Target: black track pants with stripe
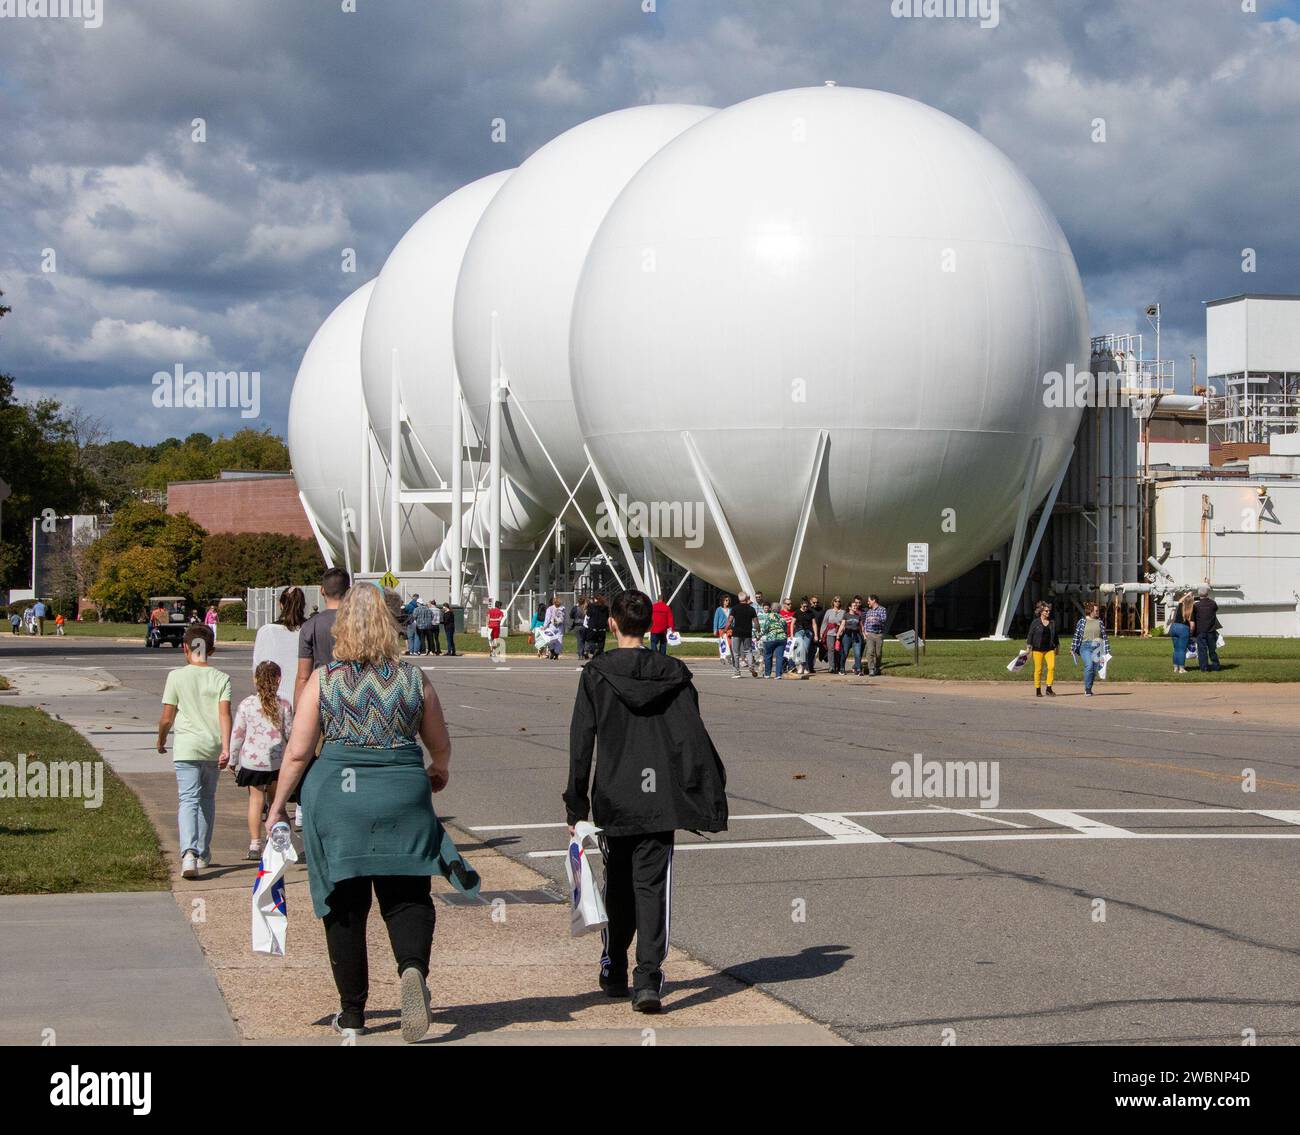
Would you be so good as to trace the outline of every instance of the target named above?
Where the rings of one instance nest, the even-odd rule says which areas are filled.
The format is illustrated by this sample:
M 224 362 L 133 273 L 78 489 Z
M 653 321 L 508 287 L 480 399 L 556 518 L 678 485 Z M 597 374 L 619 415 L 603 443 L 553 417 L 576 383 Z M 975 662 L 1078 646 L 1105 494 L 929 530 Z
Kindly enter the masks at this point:
M 604 899 L 609 923 L 603 934 L 604 948 L 600 971 L 606 975 L 621 975 L 627 972 L 629 946 L 636 935 L 636 965 L 632 975 L 632 988 L 662 991 L 663 963 L 667 955 L 670 925 L 672 863 L 675 833 L 669 831 L 628 836 L 599 837 L 605 865 Z

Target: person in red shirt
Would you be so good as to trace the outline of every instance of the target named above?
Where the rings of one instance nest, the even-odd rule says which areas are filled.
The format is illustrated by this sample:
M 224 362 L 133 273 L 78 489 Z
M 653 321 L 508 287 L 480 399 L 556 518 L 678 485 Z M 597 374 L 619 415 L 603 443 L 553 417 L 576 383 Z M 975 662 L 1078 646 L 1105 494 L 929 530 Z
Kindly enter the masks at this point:
M 674 621 L 672 612 L 663 594 L 660 594 L 657 601 L 653 604 L 651 616 L 650 635 L 650 649 L 662 653 L 667 654 L 667 633 L 674 628 Z
M 505 615 L 504 611 L 498 607 L 496 599 L 490 599 L 487 615 L 487 623 L 489 630 L 490 655 L 495 658 L 502 652 L 501 631 Z

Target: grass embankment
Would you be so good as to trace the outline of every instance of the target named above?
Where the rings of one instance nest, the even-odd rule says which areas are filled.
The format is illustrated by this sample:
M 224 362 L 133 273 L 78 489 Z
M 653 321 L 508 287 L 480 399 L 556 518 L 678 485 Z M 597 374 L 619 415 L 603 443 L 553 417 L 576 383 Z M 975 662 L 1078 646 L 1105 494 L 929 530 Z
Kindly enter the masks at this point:
M 0 707 L 0 885 L 0 894 L 17 894 L 165 890 L 170 880 L 156 834 L 136 797 L 102 760 L 94 748 L 72 728 L 33 708 Z M 90 762 L 102 769 L 102 803 L 98 808 L 84 806 L 93 778 L 83 781 L 81 797 L 15 797 L 19 754 L 27 754 L 29 785 L 32 762 L 40 760 L 47 768 L 57 762 Z

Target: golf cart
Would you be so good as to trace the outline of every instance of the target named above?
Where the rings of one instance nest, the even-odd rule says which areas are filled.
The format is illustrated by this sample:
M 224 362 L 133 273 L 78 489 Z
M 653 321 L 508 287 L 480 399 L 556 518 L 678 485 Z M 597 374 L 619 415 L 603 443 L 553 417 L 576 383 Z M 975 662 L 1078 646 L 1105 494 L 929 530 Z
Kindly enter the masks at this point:
M 169 643 L 174 647 L 180 647 L 188 625 L 187 616 L 187 600 L 181 596 L 156 596 L 149 599 L 149 621 L 146 634 L 146 647 L 160 648 L 164 642 Z

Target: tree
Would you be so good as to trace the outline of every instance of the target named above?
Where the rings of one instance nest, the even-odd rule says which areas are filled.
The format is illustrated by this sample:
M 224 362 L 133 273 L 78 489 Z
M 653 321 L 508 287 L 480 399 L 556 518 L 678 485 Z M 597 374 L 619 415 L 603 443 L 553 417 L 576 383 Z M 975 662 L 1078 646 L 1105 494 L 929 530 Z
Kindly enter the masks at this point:
M 134 618 L 149 595 L 166 594 L 186 594 L 188 576 L 201 555 L 207 533 L 186 514 L 171 515 L 148 501 L 132 500 L 118 510 L 108 531 L 86 550 L 84 572 L 96 580 L 90 589 L 90 597 L 106 613 Z M 147 556 L 132 554 L 137 552 L 149 552 Z
M 325 565 L 313 540 L 277 533 L 252 533 L 248 534 L 218 534 L 207 537 L 202 554 L 188 577 L 190 593 L 205 602 L 242 595 L 249 588 L 305 583 L 319 579 Z
M 161 547 L 133 547 L 107 553 L 102 561 L 100 575 L 90 589 L 90 597 L 102 613 L 112 619 L 135 621 L 145 609 L 149 598 L 156 595 L 182 594 L 182 583 L 168 550 Z

